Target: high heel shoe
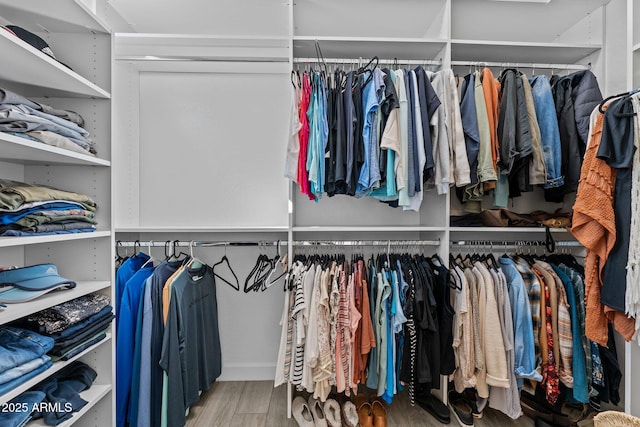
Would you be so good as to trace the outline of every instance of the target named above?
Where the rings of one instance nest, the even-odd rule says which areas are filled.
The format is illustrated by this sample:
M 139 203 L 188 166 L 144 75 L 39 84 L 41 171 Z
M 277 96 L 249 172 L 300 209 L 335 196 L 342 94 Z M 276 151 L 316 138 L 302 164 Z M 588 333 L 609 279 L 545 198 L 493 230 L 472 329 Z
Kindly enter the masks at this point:
M 303 397 L 297 396 L 292 403 L 292 414 L 294 418 L 300 427 L 315 427 L 314 423 L 314 419 L 307 403 Z

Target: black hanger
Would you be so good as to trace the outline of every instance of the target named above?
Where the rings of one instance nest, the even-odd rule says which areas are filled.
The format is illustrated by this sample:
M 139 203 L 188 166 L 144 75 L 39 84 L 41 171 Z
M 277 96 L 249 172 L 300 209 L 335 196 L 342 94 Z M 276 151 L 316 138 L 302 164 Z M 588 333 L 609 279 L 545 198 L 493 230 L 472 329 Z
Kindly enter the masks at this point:
M 125 255 L 123 258 L 122 254 L 121 256 L 118 249 L 122 246 L 122 243 L 119 239 L 116 243 L 116 249 L 115 247 L 116 256 L 115 260 L 116 264 L 120 265 L 129 258 L 128 257 L 125 251 Z
M 245 280 L 243 292 L 247 293 L 253 290 L 253 286 L 255 285 L 255 279 L 253 284 L 249 284 L 254 277 L 258 273 L 262 266 L 264 261 L 264 255 L 260 254 L 258 257 L 254 266 Z
M 373 78 L 373 71 L 377 68 L 379 63 L 379 59 L 378 56 L 374 56 L 370 61 L 358 70 L 358 74 L 364 74 L 367 70 L 367 68 L 375 62 L 375 65 L 370 69 L 370 73 L 366 80 L 365 81 L 362 86 L 364 88 Z
M 599 103 L 601 104 L 598 105 L 598 109 L 600 113 L 604 114 L 606 112 L 601 108 L 609 101 L 613 99 L 625 96 L 627 96 L 631 93 L 627 91 L 628 92 L 623 92 L 615 95 L 609 96 Z
M 225 253 L 221 259 L 221 260 L 216 263 L 212 266 L 213 275 L 226 283 L 234 289 L 239 291 L 240 287 L 239 280 L 236 274 L 231 265 L 226 253 Z M 235 286 L 234 284 L 215 272 L 215 267 L 221 265 L 226 265 L 229 271 L 232 275 L 235 280 Z

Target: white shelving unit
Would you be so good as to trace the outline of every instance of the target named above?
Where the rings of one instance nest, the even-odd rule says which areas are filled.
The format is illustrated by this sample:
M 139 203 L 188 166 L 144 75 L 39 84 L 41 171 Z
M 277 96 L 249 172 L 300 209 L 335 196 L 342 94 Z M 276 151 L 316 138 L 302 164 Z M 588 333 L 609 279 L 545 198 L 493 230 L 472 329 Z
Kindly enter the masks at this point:
M 432 249 L 442 257 L 448 256 L 451 240 L 511 240 L 544 240 L 544 228 L 450 227 L 449 216 L 457 204 L 456 195 L 427 192 L 420 212 L 403 212 L 378 202 L 339 196 L 311 202 L 294 187 L 281 184 L 288 132 L 290 73 L 295 58 L 314 58 L 317 40 L 325 57 L 367 62 L 374 54 L 383 59 L 437 62 L 463 76 L 473 63 L 494 62 L 502 65 L 491 67 L 495 75 L 509 65 L 538 73 L 550 72 L 523 64 L 553 64 L 589 67 L 597 75 L 603 94 L 615 93 L 621 60 L 616 32 L 625 15 L 616 8 L 621 0 L 555 0 L 549 3 L 493 2 L 472 0 L 378 1 L 301 0 L 287 3 L 286 10 L 273 12 L 274 27 L 254 36 L 254 46 L 264 46 L 266 38 L 289 33 L 276 55 L 257 55 L 252 49 L 231 58 L 223 47 L 238 45 L 236 30 L 215 36 L 215 49 L 211 49 L 211 41 L 195 38 L 191 50 L 176 61 L 165 61 L 179 50 L 155 34 L 116 37 L 116 81 L 113 93 L 119 112 L 117 119 L 119 139 L 127 142 L 117 146 L 117 179 L 114 191 L 117 196 L 116 238 L 164 240 L 163 236 L 187 241 L 208 232 L 206 240 L 226 240 L 231 233 L 242 233 L 241 240 L 257 239 L 270 232 L 287 234 L 288 240 L 440 240 L 440 245 Z M 182 118 L 186 124 L 197 123 L 195 104 L 206 111 L 202 125 L 181 141 L 185 146 L 171 156 L 172 145 L 179 134 L 162 134 L 153 125 L 164 118 L 156 94 L 161 87 L 182 102 L 182 93 L 189 93 L 192 108 Z M 242 329 L 246 341 L 256 340 L 255 357 L 248 361 L 246 348 L 241 351 L 231 345 L 232 337 L 223 342 L 223 379 L 258 379 L 227 375 L 230 364 L 253 367 L 274 364 L 278 349 L 266 363 L 264 337 L 277 344 L 281 329 L 263 321 L 264 328 Z M 261 114 L 250 115 L 252 123 L 237 121 L 235 97 L 227 96 L 219 109 L 201 100 L 221 81 L 220 87 L 240 88 L 250 79 L 267 83 L 262 90 L 279 89 L 250 99 L 260 107 Z M 267 301 L 247 301 L 225 294 L 225 307 L 238 304 L 260 317 L 279 321 L 282 307 L 279 299 L 272 308 Z M 521 197 L 512 208 L 517 211 L 569 209 L 573 203 L 544 204 L 541 189 Z M 170 216 L 163 211 L 171 207 L 162 197 L 180 193 L 188 201 L 181 211 L 188 209 L 195 219 L 177 212 Z M 236 313 L 220 311 L 221 334 L 238 331 Z M 210 131 L 211 124 L 220 114 L 225 119 L 215 123 L 220 133 L 210 140 L 198 142 L 197 158 L 188 156 L 194 150 L 191 143 Z M 208 82 L 196 88 L 182 80 L 185 73 L 204 73 Z M 255 258 L 248 248 L 242 255 L 234 255 L 248 273 Z M 282 118 L 261 129 L 262 112 Z M 573 237 L 564 229 L 551 229 L 556 240 L 569 240 Z M 287 69 L 263 60 L 288 56 Z M 141 170 L 151 172 L 160 182 L 142 179 Z M 253 150 L 246 164 L 238 160 L 247 152 Z M 188 192 L 195 182 L 200 183 L 196 195 Z M 161 142 L 168 150 L 150 151 Z M 183 35 L 176 44 L 184 45 L 190 35 Z M 190 58 L 206 58 L 207 62 L 189 62 Z M 252 132 L 259 128 L 263 131 L 258 139 Z M 182 165 L 181 173 L 175 173 L 175 163 Z M 558 66 L 555 73 L 571 71 Z M 225 127 L 232 122 L 236 126 L 231 131 Z M 189 74 L 189 78 L 195 82 L 199 77 Z M 288 28 L 281 28 L 286 16 Z M 243 46 L 252 45 L 243 37 Z M 249 35 L 247 26 L 239 25 Z M 224 153 L 224 162 L 217 154 Z
M 113 282 L 114 235 L 112 218 L 111 125 L 111 109 L 112 29 L 122 29 L 117 15 L 101 0 L 93 1 L 93 10 L 79 0 L 13 2 L 0 0 L 0 21 L 4 24 L 15 24 L 35 33 L 46 41 L 62 64 L 5 31 L 0 31 L 0 48 L 8 59 L 0 71 L 0 87 L 58 108 L 76 111 L 85 118 L 85 127 L 95 143 L 98 154 L 93 156 L 46 145 L 0 132 L 0 177 L 35 184 L 41 184 L 89 195 L 97 204 L 97 231 L 89 233 L 0 238 L 0 258 L 3 266 L 13 265 L 24 266 L 42 263 L 54 263 L 60 275 L 75 281 L 78 285 L 71 290 L 53 292 L 29 302 L 10 305 L 0 313 L 0 324 L 4 324 L 54 305 L 91 293 L 99 293 L 113 297 Z M 114 425 L 114 395 L 112 391 L 115 378 L 114 355 L 115 341 L 110 330 L 106 338 L 68 361 L 56 361 L 51 368 L 0 397 L 0 403 L 10 400 L 76 360 L 80 360 L 92 367 L 98 375 L 93 387 L 81 394 L 89 403 L 64 424 L 101 427 Z M 41 425 L 41 421 L 33 421 L 28 426 Z

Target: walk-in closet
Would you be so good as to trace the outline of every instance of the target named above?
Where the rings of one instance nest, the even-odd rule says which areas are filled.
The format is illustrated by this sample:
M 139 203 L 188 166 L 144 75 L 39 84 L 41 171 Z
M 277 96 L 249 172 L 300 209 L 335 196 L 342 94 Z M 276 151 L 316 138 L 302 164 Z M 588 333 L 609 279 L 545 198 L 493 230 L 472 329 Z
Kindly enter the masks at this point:
M 0 0 L 0 343 L 0 426 L 190 427 L 209 426 L 555 426 L 640 425 L 640 218 L 640 95 L 640 4 L 632 0 L 295 0 L 164 0 Z

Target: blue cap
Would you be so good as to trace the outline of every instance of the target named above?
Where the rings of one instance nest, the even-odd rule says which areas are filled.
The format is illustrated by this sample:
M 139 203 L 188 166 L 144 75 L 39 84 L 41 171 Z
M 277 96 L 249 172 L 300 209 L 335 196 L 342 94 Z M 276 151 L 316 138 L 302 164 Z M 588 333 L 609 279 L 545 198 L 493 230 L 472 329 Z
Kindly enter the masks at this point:
M 55 264 L 40 264 L 21 268 L 0 271 L 0 303 L 14 303 L 27 302 L 51 291 L 57 289 L 70 289 L 75 288 L 76 282 L 60 277 Z

